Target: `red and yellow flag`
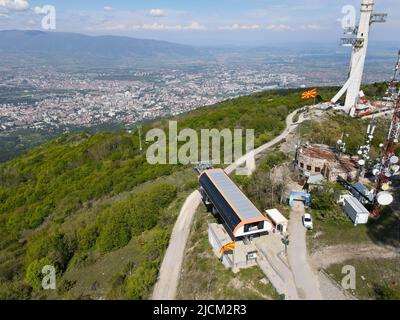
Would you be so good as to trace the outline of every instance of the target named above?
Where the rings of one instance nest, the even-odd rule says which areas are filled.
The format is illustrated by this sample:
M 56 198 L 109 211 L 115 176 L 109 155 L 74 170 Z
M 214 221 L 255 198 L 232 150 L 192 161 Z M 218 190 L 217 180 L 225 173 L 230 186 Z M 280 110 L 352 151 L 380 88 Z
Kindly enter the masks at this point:
M 226 251 L 231 251 L 235 249 L 235 242 L 231 242 L 227 244 L 220 249 L 220 254 L 223 255 L 224 255 Z
M 313 89 L 308 91 L 307 91 L 302 94 L 302 99 L 307 99 L 314 98 L 316 97 L 318 93 L 317 89 Z

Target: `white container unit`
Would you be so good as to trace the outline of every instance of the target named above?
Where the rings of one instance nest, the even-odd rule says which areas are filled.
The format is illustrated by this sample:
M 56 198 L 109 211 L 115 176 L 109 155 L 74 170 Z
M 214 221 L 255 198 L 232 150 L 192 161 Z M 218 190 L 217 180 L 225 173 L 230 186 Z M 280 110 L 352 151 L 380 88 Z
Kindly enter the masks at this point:
M 350 195 L 347 195 L 343 197 L 344 210 L 351 220 L 353 221 L 354 225 L 362 224 L 366 224 L 368 221 L 369 215 L 369 211 L 354 197 Z

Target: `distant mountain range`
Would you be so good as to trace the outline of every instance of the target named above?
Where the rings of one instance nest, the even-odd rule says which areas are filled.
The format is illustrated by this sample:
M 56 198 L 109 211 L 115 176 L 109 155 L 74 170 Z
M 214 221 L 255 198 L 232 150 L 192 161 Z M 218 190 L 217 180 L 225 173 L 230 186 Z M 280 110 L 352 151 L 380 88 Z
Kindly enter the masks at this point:
M 6 30 L 0 32 L 0 55 L 22 55 L 40 58 L 50 57 L 57 60 L 66 58 L 71 59 L 129 59 L 133 58 L 146 59 L 153 59 L 157 58 L 170 59 L 175 59 L 205 57 L 205 51 L 201 49 L 185 45 L 177 44 L 164 41 L 152 40 L 118 36 L 91 36 L 73 33 L 34 31 Z
M 339 51 L 338 43 L 293 43 L 280 45 L 272 43 L 268 46 L 243 47 L 239 46 L 212 48 L 190 46 L 164 41 L 144 39 L 139 39 L 123 36 L 92 36 L 75 33 L 53 32 L 18 30 L 2 30 L 0 34 L 0 67 L 43 65 L 53 65 L 70 69 L 74 66 L 78 68 L 129 66 L 135 64 L 144 64 L 154 66 L 165 63 L 175 62 L 180 63 L 185 62 L 192 63 L 198 61 L 222 61 L 246 63 L 250 61 L 281 62 L 283 56 L 292 55 L 301 56 L 309 61 L 323 58 L 331 61 L 339 59 L 347 61 L 350 51 L 343 50 Z M 372 57 L 393 59 L 399 43 L 372 42 L 368 56 Z

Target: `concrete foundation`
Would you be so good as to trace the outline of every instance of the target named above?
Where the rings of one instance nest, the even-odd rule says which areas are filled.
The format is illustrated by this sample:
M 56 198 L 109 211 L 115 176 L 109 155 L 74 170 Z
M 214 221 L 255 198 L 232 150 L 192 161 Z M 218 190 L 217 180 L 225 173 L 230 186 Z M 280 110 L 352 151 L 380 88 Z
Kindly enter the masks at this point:
M 252 242 L 244 240 L 240 240 L 234 239 L 227 233 L 223 225 L 214 223 L 208 223 L 208 235 L 209 241 L 213 249 L 214 254 L 220 259 L 226 268 L 231 268 L 234 272 L 238 272 L 241 269 L 251 267 L 257 265 L 257 258 L 259 254 L 258 250 Z M 235 250 L 229 251 L 222 255 L 220 251 L 222 247 L 233 241 L 235 242 Z

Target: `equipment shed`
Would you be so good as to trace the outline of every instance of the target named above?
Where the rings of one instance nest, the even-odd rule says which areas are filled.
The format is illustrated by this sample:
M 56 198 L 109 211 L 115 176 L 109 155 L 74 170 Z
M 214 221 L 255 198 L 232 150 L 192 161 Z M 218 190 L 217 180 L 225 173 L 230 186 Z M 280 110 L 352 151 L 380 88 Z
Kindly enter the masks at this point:
M 275 209 L 269 209 L 271 210 L 266 210 L 267 217 L 270 219 L 274 226 L 276 231 L 277 231 L 283 234 L 284 233 L 286 233 L 287 229 L 288 221 L 280 212 L 279 210 Z
M 351 220 L 353 221 L 354 225 L 362 224 L 366 224 L 368 221 L 369 215 L 369 211 L 360 203 L 358 199 L 357 199 L 351 195 L 347 195 L 343 197 L 344 209 L 344 210 Z

